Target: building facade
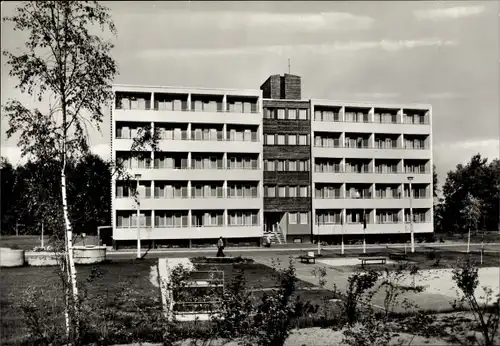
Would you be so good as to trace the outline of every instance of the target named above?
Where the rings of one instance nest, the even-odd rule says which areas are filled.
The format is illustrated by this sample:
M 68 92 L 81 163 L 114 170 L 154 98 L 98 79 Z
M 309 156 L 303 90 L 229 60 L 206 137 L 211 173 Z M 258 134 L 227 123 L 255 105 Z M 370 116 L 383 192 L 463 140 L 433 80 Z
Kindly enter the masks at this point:
M 313 232 L 316 238 L 338 240 L 343 235 L 349 235 L 354 238 L 362 237 L 384 239 L 390 237 L 396 239 L 406 239 L 410 231 L 410 207 L 412 207 L 414 221 L 412 226 L 415 234 L 433 233 L 433 185 L 431 108 L 426 105 L 399 105 L 338 102 L 334 101 L 310 100 L 313 113 L 311 128 L 313 140 L 312 151 L 313 170 L 312 181 L 314 192 L 312 207 L 314 222 Z M 413 191 L 410 199 L 410 183 Z
M 183 246 L 213 242 L 221 236 L 232 242 L 259 242 L 265 232 L 274 231 L 285 242 L 309 242 L 316 239 L 337 243 L 342 236 L 357 238 L 410 237 L 410 206 L 414 216 L 413 229 L 416 235 L 433 233 L 432 116 L 432 108 L 426 105 L 390 105 L 301 99 L 301 78 L 290 74 L 270 76 L 258 90 L 196 89 L 114 85 L 115 101 L 111 108 L 111 158 L 121 164 L 132 180 L 114 178 L 112 184 L 112 206 L 113 238 L 115 242 L 124 243 L 137 240 L 137 205 L 133 192 L 138 188 L 140 240 Z M 146 151 L 141 159 L 130 155 L 134 137 L 143 130 L 152 131 L 160 138 L 157 150 Z M 410 200 L 409 184 L 413 192 Z
M 299 76 L 286 74 L 283 76 L 275 75 L 268 78 L 261 87 L 263 94 L 263 125 L 264 147 L 263 151 L 264 167 L 264 232 L 272 232 L 281 236 L 282 241 L 293 242 L 305 242 L 311 240 L 312 223 L 311 192 L 311 123 L 310 102 L 301 100 L 301 81 Z
M 190 89 L 117 85 L 114 89 L 115 99 L 111 114 L 112 158 L 122 165 L 133 181 L 114 179 L 112 185 L 113 241 L 123 242 L 137 239 L 137 205 L 133 195 L 134 189 L 138 186 L 141 240 L 185 246 L 222 236 L 227 239 L 257 239 L 261 237 L 263 220 L 262 103 L 261 91 Z M 158 150 L 147 153 L 146 158 L 135 159 L 130 153 L 134 139 L 141 130 L 156 131 L 160 139 Z

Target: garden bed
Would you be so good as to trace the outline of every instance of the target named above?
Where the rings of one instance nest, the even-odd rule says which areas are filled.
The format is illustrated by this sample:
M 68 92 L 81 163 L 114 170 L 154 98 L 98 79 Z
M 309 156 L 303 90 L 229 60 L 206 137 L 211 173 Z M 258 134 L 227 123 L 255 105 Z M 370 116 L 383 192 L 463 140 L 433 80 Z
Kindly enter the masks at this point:
M 223 264 L 201 263 L 193 262 L 196 271 L 204 271 L 219 270 L 224 272 L 224 281 L 225 285 L 231 284 L 230 283 L 240 271 L 243 271 L 243 275 L 248 289 L 274 288 L 277 284 L 275 277 L 275 271 L 271 268 L 263 264 L 257 263 L 241 263 Z M 297 286 L 300 287 L 313 287 L 314 285 L 298 279 Z
M 240 256 L 234 257 L 213 257 L 199 256 L 201 257 L 196 257 L 190 258 L 190 261 L 194 263 L 202 263 L 221 264 L 242 263 L 254 263 L 254 260 L 250 258 L 244 258 Z

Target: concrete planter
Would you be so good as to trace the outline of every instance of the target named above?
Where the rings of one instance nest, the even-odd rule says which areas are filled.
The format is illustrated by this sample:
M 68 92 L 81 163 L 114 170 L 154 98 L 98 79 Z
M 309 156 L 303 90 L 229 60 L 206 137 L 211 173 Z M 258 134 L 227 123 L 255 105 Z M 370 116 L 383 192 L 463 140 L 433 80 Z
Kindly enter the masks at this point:
M 0 266 L 3 267 L 14 267 L 23 266 L 25 262 L 25 252 L 24 250 L 20 250 L 7 248 L 0 248 Z
M 58 265 L 57 259 L 55 254 L 50 252 L 37 252 L 30 254 L 30 255 L 27 259 L 28 265 L 33 266 L 54 266 Z
M 74 259 L 76 264 L 91 264 L 98 263 L 102 262 L 106 260 L 106 246 L 74 246 L 73 251 Z

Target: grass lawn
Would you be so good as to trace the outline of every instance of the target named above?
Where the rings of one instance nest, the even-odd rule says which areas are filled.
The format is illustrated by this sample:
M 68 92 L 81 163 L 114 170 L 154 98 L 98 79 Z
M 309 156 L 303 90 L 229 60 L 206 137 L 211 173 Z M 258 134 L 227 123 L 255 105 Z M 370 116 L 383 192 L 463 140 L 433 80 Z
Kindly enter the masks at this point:
M 2 268 L 0 275 L 0 288 L 1 328 L 2 332 L 0 344 L 17 343 L 26 333 L 23 313 L 14 307 L 15 301 L 19 302 L 25 290 L 29 287 L 33 287 L 43 290 L 43 297 L 56 307 L 56 312 L 60 312 L 62 307 L 64 306 L 60 280 L 57 273 L 58 267 L 24 267 L 20 268 Z M 129 299 L 144 303 L 155 301 L 159 302 L 159 289 L 151 284 L 149 277 L 150 267 L 156 265 L 157 260 L 126 260 L 128 261 L 111 262 L 93 266 L 89 265 L 77 266 L 78 275 L 81 292 L 84 285 L 88 287 L 88 296 L 108 296 L 112 297 L 118 295 L 121 285 L 131 288 L 132 295 Z M 85 285 L 90 274 L 98 268 L 100 274 L 89 285 Z M 62 317 L 61 313 L 56 313 L 54 317 Z M 54 323 L 63 323 L 62 319 Z
M 500 233 L 497 231 L 482 232 L 480 231 L 474 232 L 476 231 L 471 231 L 471 243 L 481 243 L 483 240 L 485 243 L 500 242 Z M 467 242 L 468 235 L 467 233 L 461 234 L 453 234 L 439 233 L 435 233 L 435 236 L 437 239 L 442 238 L 446 241 L 450 241 Z
M 34 236 L 30 235 L 26 236 L 6 236 L 2 235 L 0 238 L 0 247 L 16 247 L 23 250 L 32 250 L 36 246 L 41 246 L 41 239 L 39 234 Z M 48 236 L 44 236 L 44 246 L 50 245 Z

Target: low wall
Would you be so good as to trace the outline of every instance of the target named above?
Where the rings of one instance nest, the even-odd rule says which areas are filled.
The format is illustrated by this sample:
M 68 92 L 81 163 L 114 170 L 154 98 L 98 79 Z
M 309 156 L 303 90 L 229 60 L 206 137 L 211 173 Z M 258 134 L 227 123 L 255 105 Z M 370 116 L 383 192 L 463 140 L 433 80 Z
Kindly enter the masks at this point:
M 25 262 L 25 252 L 24 250 L 20 250 L 7 248 L 0 248 L 0 266 L 3 267 L 14 267 L 23 266 Z
M 73 246 L 73 253 L 74 259 L 76 264 L 89 264 L 98 263 L 102 262 L 106 260 L 106 246 Z
M 89 264 L 100 263 L 106 260 L 106 246 L 73 246 L 73 253 L 75 264 Z M 27 261 L 28 265 L 33 266 L 54 266 L 58 265 L 56 254 L 52 252 L 42 251 L 44 252 L 30 252 L 27 257 Z
M 32 254 L 28 257 L 27 258 L 27 262 L 29 266 L 57 266 L 58 264 L 55 253 L 47 252 L 43 251 L 45 252 L 37 252 Z

